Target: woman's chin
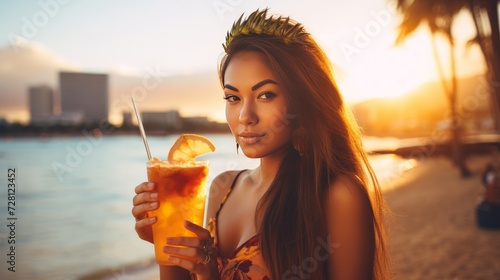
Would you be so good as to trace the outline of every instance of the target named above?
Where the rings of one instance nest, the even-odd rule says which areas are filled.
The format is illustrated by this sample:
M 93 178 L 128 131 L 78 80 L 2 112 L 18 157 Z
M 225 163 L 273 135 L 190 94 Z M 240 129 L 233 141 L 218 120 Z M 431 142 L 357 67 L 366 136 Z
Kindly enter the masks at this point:
M 242 153 L 247 157 L 253 159 L 261 158 L 262 156 L 262 151 L 259 151 L 259 148 L 255 145 L 243 145 L 241 146 L 240 146 Z
M 257 153 L 254 151 L 246 151 L 242 150 L 243 154 L 248 158 L 255 159 L 261 158 L 261 156 Z

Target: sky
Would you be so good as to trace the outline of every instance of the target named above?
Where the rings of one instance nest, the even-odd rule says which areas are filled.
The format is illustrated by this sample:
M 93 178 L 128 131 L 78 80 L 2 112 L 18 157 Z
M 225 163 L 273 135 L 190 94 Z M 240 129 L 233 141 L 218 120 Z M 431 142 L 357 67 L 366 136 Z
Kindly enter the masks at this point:
M 394 0 L 338 0 L 322 1 L 276 0 L 272 1 L 254 0 L 230 0 L 136 1 L 60 0 L 14 1 L 0 0 L 0 48 L 15 52 L 18 45 L 34 44 L 43 48 L 57 59 L 82 71 L 120 73 L 126 75 L 146 75 L 151 68 L 163 76 L 190 75 L 205 72 L 216 73 L 217 65 L 223 54 L 222 44 L 227 31 L 235 20 L 243 13 L 248 14 L 258 8 L 268 7 L 271 14 L 287 15 L 303 24 L 324 49 L 334 65 L 335 76 L 347 102 L 357 102 L 374 97 L 392 97 L 404 94 L 425 82 L 438 79 L 429 36 L 425 28 L 419 30 L 402 45 L 394 46 L 399 18 L 394 7 Z M 484 73 L 484 65 L 477 46 L 466 50 L 459 48 L 458 76 L 470 76 Z M 464 13 L 459 16 L 454 32 L 461 43 L 474 35 L 470 17 Z M 439 48 L 444 57 L 448 57 L 446 45 L 440 40 Z M 214 112 L 212 117 L 221 118 L 220 112 Z

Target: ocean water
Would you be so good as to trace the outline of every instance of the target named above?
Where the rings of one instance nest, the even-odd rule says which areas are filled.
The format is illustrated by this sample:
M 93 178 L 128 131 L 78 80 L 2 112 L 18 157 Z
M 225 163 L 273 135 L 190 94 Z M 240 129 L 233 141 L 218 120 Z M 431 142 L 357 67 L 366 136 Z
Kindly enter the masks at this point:
M 0 279 L 75 279 L 94 271 L 137 263 L 154 257 L 153 246 L 139 239 L 134 230 L 134 219 L 131 214 L 132 202 L 135 186 L 146 180 L 146 154 L 140 136 L 105 136 L 101 137 L 91 136 L 41 139 L 33 138 L 0 139 Z M 220 172 L 231 169 L 255 168 L 259 162 L 236 154 L 234 140 L 231 135 L 215 134 L 207 135 L 217 147 L 217 151 L 202 158 L 210 161 L 209 183 Z M 393 156 L 379 156 L 369 158 L 381 181 L 393 179 L 413 164 Z M 148 138 L 152 155 L 163 159 L 177 136 Z M 366 138 L 367 148 L 392 146 L 398 144 L 396 139 Z M 9 190 L 11 195 L 13 187 L 8 185 L 9 174 L 15 174 L 15 196 L 10 195 L 10 201 L 16 204 L 9 204 Z M 15 272 L 8 270 L 14 263 L 8 263 L 12 258 L 11 246 L 15 246 Z

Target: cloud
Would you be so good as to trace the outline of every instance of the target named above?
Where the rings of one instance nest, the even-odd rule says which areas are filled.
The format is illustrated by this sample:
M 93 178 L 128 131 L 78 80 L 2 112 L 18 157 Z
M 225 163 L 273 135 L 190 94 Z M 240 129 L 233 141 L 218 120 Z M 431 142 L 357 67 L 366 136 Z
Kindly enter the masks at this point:
M 185 116 L 195 115 L 200 116 L 220 116 L 220 110 L 224 110 L 224 103 L 220 97 L 221 93 L 216 71 L 196 73 L 181 75 L 168 75 L 162 72 L 158 65 L 152 65 L 141 74 L 126 65 L 110 66 L 109 91 L 110 117 L 115 120 L 123 111 L 127 111 L 130 104 L 130 95 L 140 95 L 140 108 L 144 111 L 162 111 L 174 109 L 178 110 Z M 56 93 L 56 101 L 58 97 L 58 71 L 86 71 L 77 66 L 60 58 L 50 50 L 41 44 L 33 42 L 23 42 L 14 47 L 12 46 L 0 48 L 0 115 L 10 119 L 13 112 L 28 111 L 28 87 L 36 85 L 47 85 L 53 88 Z
M 42 84 L 50 86 L 54 88 L 57 84 L 57 73 L 61 70 L 78 70 L 76 66 L 66 62 L 59 58 L 49 50 L 39 43 L 31 42 L 26 42 L 15 47 L 11 46 L 0 48 L 0 98 L 2 101 L 0 104 L 0 112 L 12 110 L 18 110 L 27 109 L 27 93 L 29 86 Z

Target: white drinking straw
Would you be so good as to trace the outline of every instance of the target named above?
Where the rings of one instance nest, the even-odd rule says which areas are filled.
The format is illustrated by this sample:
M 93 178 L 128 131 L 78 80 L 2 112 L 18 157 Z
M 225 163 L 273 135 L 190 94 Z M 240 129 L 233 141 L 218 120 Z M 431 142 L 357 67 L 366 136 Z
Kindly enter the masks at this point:
M 132 103 L 134 108 L 140 131 L 143 139 L 144 145 L 146 149 L 147 155 L 149 160 L 151 160 L 151 155 L 146 137 L 146 136 L 141 118 L 139 113 L 133 96 L 131 96 Z

